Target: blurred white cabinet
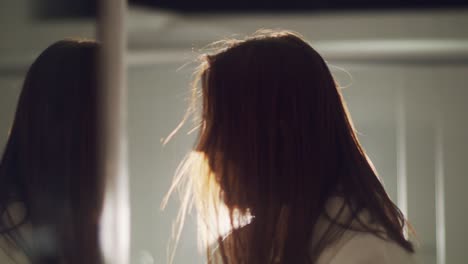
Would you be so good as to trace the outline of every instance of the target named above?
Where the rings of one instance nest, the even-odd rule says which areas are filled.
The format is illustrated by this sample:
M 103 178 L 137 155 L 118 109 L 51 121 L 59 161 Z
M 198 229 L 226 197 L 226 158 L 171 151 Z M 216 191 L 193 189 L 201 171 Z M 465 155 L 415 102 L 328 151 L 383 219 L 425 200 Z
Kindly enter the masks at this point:
M 468 185 L 466 166 L 468 160 L 465 152 L 468 148 L 468 103 L 468 85 L 466 81 L 468 65 L 464 64 L 451 65 L 437 64 L 433 65 L 375 64 L 349 64 L 340 66 L 348 71 L 353 78 L 350 86 L 350 77 L 339 70 L 333 70 L 336 77 L 342 85 L 347 86 L 343 91 L 364 147 L 374 163 L 391 197 L 407 215 L 416 230 L 419 246 L 418 257 L 421 263 L 436 264 L 463 264 L 468 260 L 468 231 L 464 226 L 468 218 L 468 201 L 465 189 Z

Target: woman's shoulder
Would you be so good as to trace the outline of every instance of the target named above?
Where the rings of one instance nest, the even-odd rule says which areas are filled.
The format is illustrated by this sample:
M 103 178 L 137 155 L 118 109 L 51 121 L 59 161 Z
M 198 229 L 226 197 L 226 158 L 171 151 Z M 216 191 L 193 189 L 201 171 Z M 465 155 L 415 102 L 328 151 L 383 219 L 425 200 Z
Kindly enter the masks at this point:
M 318 264 L 339 264 L 343 263 L 350 264 L 372 264 L 376 263 L 383 264 L 397 263 L 404 264 L 411 264 L 416 263 L 413 253 L 409 252 L 394 241 L 379 236 L 373 233 L 362 230 L 362 222 L 377 230 L 383 230 L 378 224 L 371 220 L 370 216 L 365 210 L 358 214 L 359 221 L 354 220 L 351 225 L 354 229 L 345 229 L 338 239 L 328 246 L 322 253 L 319 258 Z M 329 202 L 327 210 L 330 215 L 338 217 L 333 219 L 339 223 L 350 215 L 349 208 L 343 200 L 334 198 Z M 332 224 L 327 220 L 321 219 L 322 226 L 319 225 L 318 232 L 325 227 L 328 227 Z M 337 211 L 341 211 L 344 205 L 343 215 L 337 215 Z
M 25 253 L 16 246 L 11 237 L 1 232 L 0 237 L 0 263 L 3 264 L 25 264 L 30 263 Z M 14 226 L 22 221 L 24 217 L 25 213 L 25 209 L 22 203 L 17 202 L 9 205 L 7 210 L 5 210 L 1 216 L 8 227 Z M 16 237 L 20 237 L 25 240 L 30 241 L 31 227 L 29 223 L 25 223 L 20 225 L 16 228 Z
M 16 247 L 13 247 L 6 237 L 2 236 L 4 235 L 0 235 L 0 263 L 5 264 L 28 264 L 29 262 L 26 256 L 23 252 L 19 251 Z
M 328 262 L 318 262 L 320 263 L 339 264 L 343 263 L 352 264 L 371 264 L 375 263 L 384 264 L 391 264 L 395 263 L 404 264 L 412 264 L 416 263 L 415 258 L 413 253 L 407 251 L 395 242 L 381 238 L 371 233 L 367 233 L 354 231 L 348 231 L 341 240 L 327 250 L 329 252 L 324 252 L 324 256 L 328 256 Z

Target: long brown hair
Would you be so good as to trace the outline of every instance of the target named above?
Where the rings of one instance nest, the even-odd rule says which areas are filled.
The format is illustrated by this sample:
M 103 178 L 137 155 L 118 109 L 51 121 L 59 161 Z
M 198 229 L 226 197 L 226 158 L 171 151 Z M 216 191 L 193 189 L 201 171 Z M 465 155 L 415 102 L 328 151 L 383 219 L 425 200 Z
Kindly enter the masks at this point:
M 9 241 L 11 247 L 3 250 L 20 249 L 32 263 L 101 263 L 101 257 L 99 252 L 98 227 L 102 202 L 101 181 L 97 174 L 97 162 L 96 158 L 97 138 L 97 68 L 96 64 L 98 45 L 95 41 L 63 40 L 55 43 L 46 49 L 35 61 L 29 69 L 22 88 L 13 125 L 0 164 L 0 234 Z M 20 204 L 24 211 L 20 216 L 10 209 L 16 204 Z M 25 225 L 32 227 L 27 239 L 21 231 Z
M 190 114 L 201 117 L 195 121 L 200 130 L 194 150 L 182 164 L 170 192 L 175 188 L 184 186 L 184 201 L 178 221 L 182 222 L 192 203 L 197 206 L 203 243 L 208 243 L 208 262 L 256 264 L 261 263 L 315 263 L 323 250 L 338 239 L 346 229 L 372 233 L 384 239 L 393 241 L 409 252 L 413 252 L 413 247 L 404 234 L 406 219 L 388 196 L 358 140 L 343 99 L 325 61 L 299 34 L 287 31 L 262 31 L 242 40 L 229 40 L 218 42 L 214 53 L 204 55 L 193 90 L 193 102 L 186 117 Z M 338 195 L 344 202 L 338 215 L 327 215 L 325 206 L 330 199 Z M 324 233 L 318 233 L 315 226 L 324 214 L 332 224 Z M 358 215 L 365 211 L 377 226 L 362 221 Z M 231 231 L 227 235 L 223 227 L 226 223 Z M 350 214 L 342 214 L 345 207 L 350 209 Z M 352 224 L 356 221 L 360 223 L 357 228 Z M 176 240 L 181 232 L 177 229 Z M 213 257 L 213 251 L 219 258 Z M 215 238 L 215 244 L 210 238 Z

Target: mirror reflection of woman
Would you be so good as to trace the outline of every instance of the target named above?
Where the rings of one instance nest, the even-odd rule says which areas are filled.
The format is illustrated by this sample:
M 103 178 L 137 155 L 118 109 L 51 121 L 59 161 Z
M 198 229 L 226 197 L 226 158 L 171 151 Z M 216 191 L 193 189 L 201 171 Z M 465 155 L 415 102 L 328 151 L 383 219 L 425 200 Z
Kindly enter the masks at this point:
M 390 199 L 358 140 L 339 88 L 323 58 L 298 34 L 286 31 L 262 31 L 245 39 L 220 41 L 215 44 L 213 52 L 202 57 L 193 91 L 193 103 L 187 113 L 195 115 L 196 125 L 200 127 L 195 147 L 181 166 L 170 192 L 179 187 L 185 194 L 179 219 L 180 225 L 191 203 L 195 204 L 199 218 L 201 241 L 207 249 L 207 263 L 241 264 L 276 263 L 352 264 L 365 263 L 414 263 L 414 247 L 405 235 L 408 225 L 403 214 Z
M 101 206 L 101 184 L 96 172 L 96 141 L 97 127 L 96 115 L 97 85 L 97 58 L 98 44 L 92 41 L 64 40 L 55 43 L 46 49 L 31 66 L 24 81 L 11 131 L 1 159 L 0 168 L 0 263 L 32 263 L 36 264 L 49 263 L 101 263 L 98 242 L 98 228 Z

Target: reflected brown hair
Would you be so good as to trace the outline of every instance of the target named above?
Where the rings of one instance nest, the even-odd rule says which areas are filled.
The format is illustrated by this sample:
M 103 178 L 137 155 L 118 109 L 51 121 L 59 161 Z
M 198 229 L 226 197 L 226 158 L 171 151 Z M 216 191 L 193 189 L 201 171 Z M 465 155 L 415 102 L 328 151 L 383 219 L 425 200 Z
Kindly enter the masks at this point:
M 98 229 L 102 200 L 102 183 L 97 174 L 97 59 L 98 45 L 95 41 L 61 40 L 48 47 L 34 62 L 29 69 L 22 88 L 13 125 L 0 164 L 0 234 L 10 242 L 11 247 L 3 250 L 19 249 L 24 252 L 32 263 L 101 263 L 98 234 Z M 22 231 L 30 225 L 31 233 L 26 238 Z M 18 214 L 17 208 L 11 209 L 19 203 L 25 212 Z
M 216 43 L 216 52 L 203 56 L 193 91 L 193 103 L 187 113 L 202 117 L 195 121 L 200 130 L 194 150 L 181 165 L 170 192 L 179 187 L 183 188 L 184 199 L 178 222 L 182 222 L 192 203 L 197 207 L 199 217 L 202 243 L 207 244 L 208 262 L 255 264 L 260 263 L 315 263 L 323 250 L 338 239 L 348 229 L 371 233 L 384 239 L 394 241 L 409 252 L 413 252 L 413 245 L 405 238 L 404 231 L 406 222 L 403 215 L 388 196 L 358 140 L 344 101 L 325 61 L 299 34 L 287 31 L 262 31 L 242 40 L 229 40 Z M 328 217 L 332 225 L 323 233 L 319 234 L 316 229 L 319 219 L 327 214 L 325 205 L 332 197 L 341 197 L 344 202 L 340 211 L 347 207 L 351 213 Z M 378 228 L 360 220 L 358 214 L 367 213 Z M 352 224 L 357 221 L 361 223 L 357 229 Z M 225 233 L 224 224 L 228 226 L 229 233 Z M 180 227 L 175 235 L 177 240 L 180 233 Z

